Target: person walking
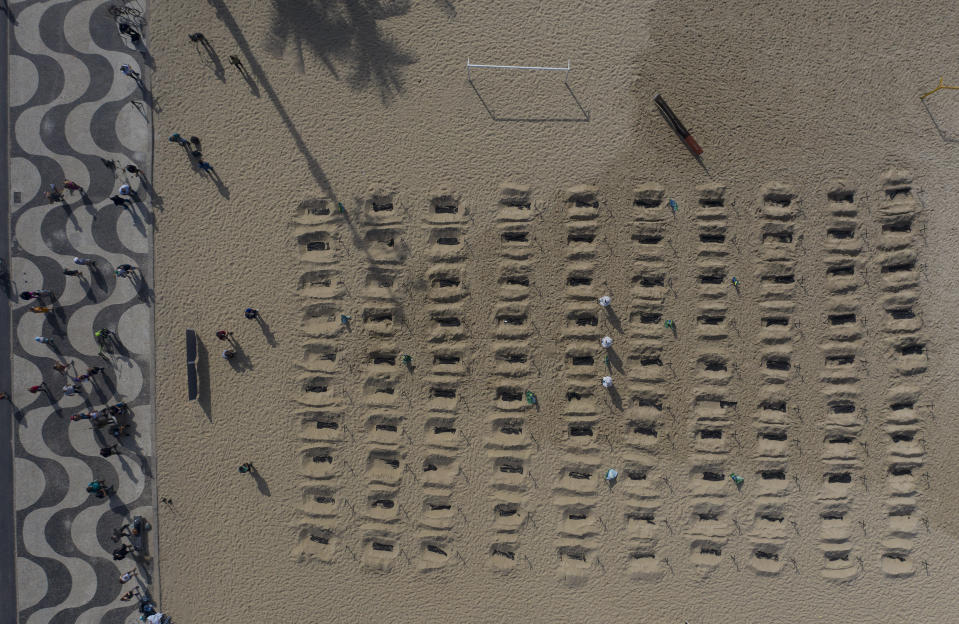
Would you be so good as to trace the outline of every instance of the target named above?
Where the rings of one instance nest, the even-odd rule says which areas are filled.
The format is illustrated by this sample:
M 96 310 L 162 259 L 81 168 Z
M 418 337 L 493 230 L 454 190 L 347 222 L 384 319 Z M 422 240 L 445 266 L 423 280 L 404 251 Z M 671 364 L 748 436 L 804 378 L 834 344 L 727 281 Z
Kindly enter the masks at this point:
M 98 479 L 89 483 L 86 489 L 87 492 L 99 495 L 102 492 L 104 492 L 110 488 L 103 479 Z
M 100 456 L 104 457 L 108 457 L 112 455 L 120 455 L 119 451 L 117 450 L 118 444 L 115 444 L 108 446 L 100 448 L 99 452 Z
M 120 186 L 119 191 L 120 196 L 127 196 L 132 195 L 131 186 L 125 183 Z
M 119 599 L 122 601 L 129 601 L 135 597 L 135 596 L 139 598 L 141 594 L 139 589 L 140 588 L 136 587 L 121 595 Z
M 9 400 L 9 396 L 8 393 L 4 392 L 0 392 L 0 400 Z
M 138 576 L 138 569 L 134 568 L 120 575 L 119 579 L 121 584 L 124 584 L 129 581 L 134 577 Z
M 129 269 L 128 269 L 121 267 L 117 267 L 115 270 L 115 275 L 118 277 L 127 277 L 130 273 Z
M 47 306 L 34 306 L 30 308 L 30 311 L 34 313 L 49 313 L 51 310 L 51 308 Z
M 178 133 L 175 133 L 170 136 L 168 140 L 172 142 L 178 143 L 179 145 L 184 146 L 190 143 L 185 139 Z
M 231 335 L 232 337 L 232 333 L 225 330 L 218 330 L 215 334 L 217 338 L 222 341 L 228 340 Z
M 91 376 L 91 377 L 96 374 L 100 373 L 104 371 L 104 367 L 92 367 L 87 370 L 87 375 Z
M 94 259 L 79 257 L 74 257 L 73 262 L 78 265 L 94 265 L 95 261 Z
M 54 362 L 52 366 L 58 372 L 63 374 L 67 374 L 68 365 L 60 362 Z
M 39 299 L 44 296 L 48 296 L 52 293 L 50 290 L 43 289 L 35 291 L 24 291 L 20 293 L 20 298 L 23 300 Z
M 54 342 L 52 338 L 37 336 L 33 339 L 37 342 L 43 344 L 51 344 Z
M 609 388 L 613 386 L 613 380 L 611 376 L 604 376 L 602 379 L 602 384 L 604 388 Z
M 247 462 L 240 465 L 238 469 L 238 473 L 245 474 L 250 473 L 256 469 L 251 462 Z
M 606 307 L 610 306 L 611 302 L 611 297 L 607 295 L 608 296 L 603 296 L 599 298 L 599 303 L 602 307 Z
M 80 272 L 77 270 L 65 268 L 63 270 L 63 274 L 67 276 L 79 276 Z
M 118 561 L 124 559 L 130 551 L 130 546 L 124 543 L 117 548 L 113 551 L 112 555 L 114 560 Z
M 78 392 L 82 391 L 82 387 L 78 384 L 68 384 L 63 387 L 62 390 L 65 396 L 72 396 Z
M 601 339 L 601 345 L 603 348 L 607 348 L 607 349 L 611 347 L 613 343 L 613 339 L 608 336 L 606 336 Z
M 114 195 L 110 197 L 110 198 L 116 206 L 125 207 L 129 204 L 129 200 L 119 195 Z
M 225 349 L 221 354 L 224 359 L 229 360 L 233 359 L 235 357 L 236 353 L 233 349 Z
M 29 387 L 28 390 L 30 393 L 35 394 L 41 391 L 46 391 L 46 385 L 43 380 L 40 384 Z
M 64 187 L 72 192 L 77 191 L 83 193 L 83 188 L 76 183 L 70 180 L 65 180 L 63 184 Z
M 139 178 L 142 172 L 138 167 L 132 164 L 130 164 L 125 167 L 125 169 L 129 174 L 137 176 Z
M 120 65 L 120 72 L 125 75 L 139 81 L 140 77 L 140 74 L 134 70 L 131 66 L 127 64 Z
M 252 320 L 258 318 L 258 310 L 251 307 L 249 307 L 245 310 L 244 314 L 246 318 Z

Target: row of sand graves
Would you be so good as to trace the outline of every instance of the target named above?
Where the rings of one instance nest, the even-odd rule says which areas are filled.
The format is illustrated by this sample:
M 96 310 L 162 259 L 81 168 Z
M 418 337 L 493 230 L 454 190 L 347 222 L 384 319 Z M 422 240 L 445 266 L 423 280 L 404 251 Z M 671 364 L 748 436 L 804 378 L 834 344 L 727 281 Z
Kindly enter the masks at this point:
M 608 208 L 596 188 L 580 186 L 539 202 L 528 187 L 505 186 L 480 216 L 452 193 L 437 193 L 419 208 L 401 205 L 394 193 L 374 192 L 345 205 L 325 197 L 301 202 L 293 219 L 304 269 L 300 281 L 306 338 L 297 414 L 303 497 L 296 554 L 326 562 L 354 560 L 379 571 L 405 565 L 424 571 L 481 561 L 493 571 L 532 570 L 535 562 L 548 560 L 561 578 L 575 582 L 606 570 L 612 560 L 636 580 L 660 579 L 680 560 L 702 575 L 724 564 L 765 576 L 810 563 L 809 551 L 819 552 L 815 565 L 825 579 L 855 580 L 876 554 L 880 571 L 895 578 L 915 573 L 923 457 L 921 416 L 930 405 L 921 397 L 926 363 L 919 310 L 920 205 L 906 173 L 890 172 L 882 178 L 865 211 L 854 187 L 842 180 L 805 199 L 788 184 L 768 183 L 753 198 L 737 204 L 722 185 L 701 186 L 681 206 L 656 184 L 642 186 L 619 208 Z M 876 505 L 875 469 L 885 491 L 878 551 L 868 539 L 862 505 Z M 597 299 L 612 292 L 614 304 L 604 308 Z M 870 388 L 885 388 L 881 402 Z

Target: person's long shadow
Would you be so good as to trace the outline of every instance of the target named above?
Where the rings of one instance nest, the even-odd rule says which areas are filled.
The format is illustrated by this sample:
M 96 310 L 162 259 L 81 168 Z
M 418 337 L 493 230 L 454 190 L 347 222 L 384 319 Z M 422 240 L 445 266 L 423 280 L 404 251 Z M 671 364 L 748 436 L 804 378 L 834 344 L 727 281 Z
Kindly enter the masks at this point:
M 150 307 L 155 301 L 155 295 L 153 290 L 138 273 L 131 272 L 130 279 L 136 290 L 138 297 Z
M 271 496 L 271 491 L 268 485 L 265 480 L 260 474 L 258 470 L 254 468 L 251 473 L 261 494 L 268 497 Z
M 239 342 L 233 339 L 230 342 L 232 350 L 234 351 L 234 356 L 228 360 L 231 367 L 237 372 L 242 373 L 253 369 L 253 363 L 243 349 Z
M 142 188 L 146 191 L 150 199 L 151 208 L 163 210 L 163 198 L 158 194 L 153 186 L 145 176 L 141 172 L 140 179 Z
M 149 209 L 143 202 L 136 192 L 131 192 L 131 197 L 136 209 L 140 211 L 145 222 L 152 227 L 154 226 L 154 220 L 152 212 Z
M 79 224 L 75 216 L 74 212 L 71 208 L 70 205 L 64 202 L 61 206 L 66 214 L 70 222 L 74 227 L 75 231 L 81 231 L 82 229 Z M 86 204 L 86 201 L 83 202 Z
M 97 264 L 88 265 L 92 280 L 101 290 L 106 291 L 107 287 L 106 281 L 104 277 Z
M 223 182 L 216 170 L 211 165 L 210 169 L 203 170 L 209 179 L 214 182 L 218 191 L 223 197 L 228 199 L 230 195 L 229 189 Z
M 274 335 L 268 324 L 263 319 L 261 314 L 257 314 L 256 319 L 259 325 L 261 330 L 265 337 L 268 343 L 271 347 L 275 347 L 277 343 Z
M 202 56 L 200 49 L 202 48 L 206 53 L 213 66 L 214 76 L 222 82 L 226 82 L 224 67 L 219 56 L 211 44 L 205 37 L 198 42 L 198 45 L 195 46 L 198 54 Z

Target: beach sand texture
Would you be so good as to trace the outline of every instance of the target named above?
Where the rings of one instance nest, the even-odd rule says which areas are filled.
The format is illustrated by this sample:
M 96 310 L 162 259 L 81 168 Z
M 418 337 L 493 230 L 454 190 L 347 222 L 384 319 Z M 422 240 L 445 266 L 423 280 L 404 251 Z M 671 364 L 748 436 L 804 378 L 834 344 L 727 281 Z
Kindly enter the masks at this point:
M 953 3 L 806 2 L 773 7 L 735 0 L 705 3 L 353 2 L 154 2 L 151 25 L 156 111 L 156 239 L 157 447 L 159 514 L 161 605 L 179 619 L 242 621 L 634 621 L 671 622 L 948 621 L 956 609 L 952 581 L 959 569 L 955 491 L 955 341 L 956 187 L 959 92 L 944 90 L 920 102 L 941 76 L 959 83 L 959 25 Z M 664 122 L 651 99 L 661 93 L 706 151 L 698 163 Z M 187 402 L 183 339 L 187 327 L 200 334 L 200 401 Z M 218 181 L 205 177 L 168 135 L 198 136 Z M 475 70 L 466 81 L 466 57 L 477 63 L 573 66 L 565 73 Z M 224 360 L 218 329 L 234 331 L 236 358 Z M 260 310 L 260 320 L 242 318 L 248 305 Z M 236 472 L 248 460 L 258 468 L 251 476 Z M 202 30 L 210 48 L 188 41 Z M 228 61 L 241 58 L 246 77 Z

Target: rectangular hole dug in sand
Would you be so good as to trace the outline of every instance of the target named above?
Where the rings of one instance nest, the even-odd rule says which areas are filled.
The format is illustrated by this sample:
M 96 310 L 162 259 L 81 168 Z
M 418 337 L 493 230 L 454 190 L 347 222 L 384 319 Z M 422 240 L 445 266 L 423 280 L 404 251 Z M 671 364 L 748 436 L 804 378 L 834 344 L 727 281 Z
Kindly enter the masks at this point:
M 631 425 L 631 430 L 634 434 L 655 438 L 659 435 L 654 425 L 647 423 L 635 423 Z
M 644 245 L 657 245 L 662 241 L 663 237 L 659 235 L 643 234 L 634 234 L 631 239 L 639 244 Z
M 916 316 L 915 312 L 910 308 L 903 308 L 897 309 L 886 310 L 893 320 L 903 320 L 914 319 Z
M 700 234 L 699 237 L 700 242 L 704 244 L 724 244 L 726 236 L 722 234 Z
M 581 437 L 585 436 L 592 437 L 593 435 L 593 430 L 591 426 L 577 425 L 569 425 L 569 435 L 572 437 Z
M 852 276 L 855 274 L 855 270 L 854 266 L 850 264 L 851 265 L 843 265 L 831 267 L 827 269 L 827 274 L 830 276 L 842 277 L 843 276 Z
M 915 269 L 915 262 L 906 262 L 904 263 L 900 263 L 885 265 L 881 265 L 881 273 L 894 273 L 911 271 Z
M 793 236 L 791 232 L 778 232 L 776 233 L 765 233 L 763 236 L 763 244 L 782 243 L 793 243 Z
M 761 281 L 765 283 L 776 284 L 791 284 L 795 282 L 795 276 L 792 274 L 788 274 L 784 275 L 766 275 L 761 277 Z
M 889 471 L 890 475 L 895 476 L 911 476 L 913 472 L 913 467 L 905 465 L 899 464 L 894 464 L 890 466 Z
M 789 371 L 791 367 L 790 359 L 785 356 L 776 356 L 772 357 L 768 357 L 765 362 L 765 366 L 767 369 L 781 371 Z
M 826 356 L 825 361 L 825 365 L 840 366 L 846 366 L 854 364 L 855 360 L 855 355 L 835 355 L 833 356 Z
M 567 279 L 567 285 L 575 287 L 578 286 L 589 286 L 592 282 L 592 278 L 587 276 L 575 275 L 570 275 Z
M 781 470 L 768 470 L 760 472 L 761 479 L 766 480 L 784 480 L 786 477 L 785 471 Z
M 909 432 L 901 431 L 889 434 L 893 443 L 908 442 L 912 442 L 914 438 L 915 432 Z
M 885 194 L 888 199 L 896 199 L 897 197 L 905 195 L 908 196 L 912 192 L 911 186 L 907 185 L 901 185 L 885 189 Z
M 900 220 L 892 223 L 883 224 L 882 228 L 883 233 L 906 233 L 912 231 L 912 218 L 904 220 Z
M 723 435 L 722 429 L 704 429 L 699 431 L 700 438 L 705 439 L 721 439 Z
M 856 410 L 855 404 L 849 403 L 838 403 L 830 405 L 831 412 L 835 414 L 847 414 L 854 413 Z
M 896 349 L 900 354 L 905 355 L 918 355 L 924 353 L 924 345 L 920 344 L 909 344 L 896 347 Z
M 843 314 L 829 315 L 828 320 L 831 325 L 839 325 L 852 324 L 856 322 L 856 315 L 851 313 Z
M 831 444 L 850 444 L 854 442 L 854 438 L 850 436 L 836 435 L 836 436 L 827 437 L 826 441 Z
M 529 242 L 529 235 L 527 231 L 507 231 L 502 233 L 502 240 L 506 243 L 518 244 L 519 243 L 525 243 Z
M 830 238 L 840 240 L 853 238 L 855 235 L 855 228 L 829 228 L 827 231 L 827 237 Z
M 702 474 L 702 479 L 705 481 L 710 481 L 714 482 L 719 481 L 723 481 L 726 476 L 721 473 L 714 472 L 710 471 L 704 471 Z
M 833 473 L 826 475 L 828 483 L 851 483 L 852 479 L 850 473 Z
M 766 440 L 775 441 L 787 441 L 787 433 L 782 430 L 773 430 L 771 431 L 765 431 L 758 434 L 758 438 L 759 437 Z

